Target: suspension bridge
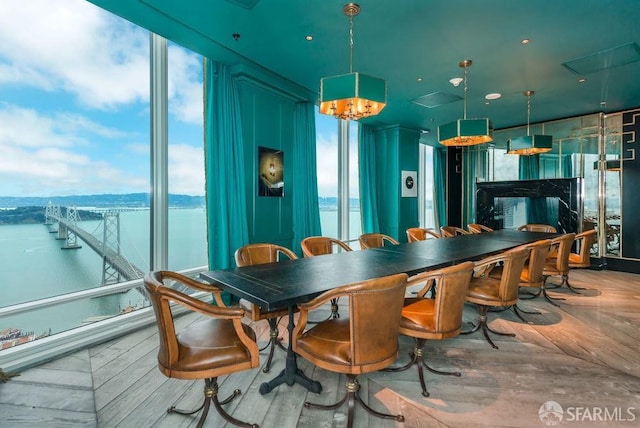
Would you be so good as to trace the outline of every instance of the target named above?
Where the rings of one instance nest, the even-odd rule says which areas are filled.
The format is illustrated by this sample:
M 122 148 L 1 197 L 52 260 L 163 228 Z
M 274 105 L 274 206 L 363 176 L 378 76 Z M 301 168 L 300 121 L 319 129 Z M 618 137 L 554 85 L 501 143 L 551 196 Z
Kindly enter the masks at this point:
M 103 258 L 102 285 L 117 283 L 126 280 L 132 280 L 144 277 L 144 272 L 129 261 L 120 253 L 120 212 L 116 210 L 109 210 L 102 213 L 102 220 L 104 224 L 102 241 L 80 226 L 81 221 L 76 207 L 66 207 L 64 216 L 60 207 L 49 203 L 45 210 L 45 224 L 49 227 L 49 231 L 57 234 L 57 239 L 66 241 L 62 249 L 75 249 L 82 248 L 78 241 L 82 241 Z

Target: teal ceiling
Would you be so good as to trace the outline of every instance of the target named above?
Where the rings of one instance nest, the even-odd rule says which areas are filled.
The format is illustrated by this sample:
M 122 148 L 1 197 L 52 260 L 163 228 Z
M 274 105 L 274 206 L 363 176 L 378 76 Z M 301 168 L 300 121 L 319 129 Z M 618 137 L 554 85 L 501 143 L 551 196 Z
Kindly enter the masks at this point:
M 388 105 L 379 116 L 367 119 L 370 124 L 398 124 L 413 129 L 430 130 L 425 139 L 435 142 L 437 126 L 461 117 L 463 113 L 462 86 L 454 87 L 448 79 L 462 76 L 463 70 L 457 64 L 464 59 L 474 60 L 468 71 L 467 118 L 489 117 L 496 129 L 526 124 L 526 97 L 521 94 L 526 90 L 536 91 L 531 100 L 531 123 L 547 121 L 597 112 L 613 112 L 640 107 L 640 1 L 631 0 L 361 0 L 361 13 L 354 18 L 354 70 L 386 79 L 388 83 Z M 90 0 L 95 4 L 199 53 L 229 64 L 248 62 L 272 71 L 316 94 L 320 78 L 349 72 L 349 21 L 342 11 L 345 1 L 328 0 Z M 454 100 L 431 108 L 411 101 L 425 96 L 421 101 Z M 486 103 L 485 94 L 499 92 L 502 98 Z M 519 42 L 526 38 L 531 40 L 526 46 Z M 313 41 L 305 41 L 307 35 L 313 35 Z

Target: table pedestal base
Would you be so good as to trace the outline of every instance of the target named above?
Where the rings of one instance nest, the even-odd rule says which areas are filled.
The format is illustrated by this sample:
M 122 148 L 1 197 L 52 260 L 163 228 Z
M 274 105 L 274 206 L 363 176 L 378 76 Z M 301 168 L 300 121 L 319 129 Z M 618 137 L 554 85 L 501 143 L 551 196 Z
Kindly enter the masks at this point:
M 294 324 L 293 319 L 293 307 L 289 307 L 289 321 L 288 325 L 289 341 L 285 365 L 285 369 L 276 377 L 270 381 L 261 384 L 259 390 L 260 394 L 264 395 L 270 392 L 276 387 L 284 383 L 290 386 L 296 383 L 300 384 L 312 392 L 319 394 L 322 390 L 322 384 L 309 378 L 297 367 L 296 355 L 292 349 Z

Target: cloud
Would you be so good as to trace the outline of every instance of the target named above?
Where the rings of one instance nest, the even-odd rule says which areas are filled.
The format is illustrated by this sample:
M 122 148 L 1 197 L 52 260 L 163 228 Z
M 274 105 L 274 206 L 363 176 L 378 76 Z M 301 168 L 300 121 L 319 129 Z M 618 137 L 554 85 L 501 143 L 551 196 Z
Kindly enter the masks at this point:
M 100 193 L 122 193 L 146 191 L 149 187 L 148 111 L 149 107 L 149 32 L 107 12 L 84 0 L 1 0 L 0 6 L 0 99 L 11 100 L 0 103 L 0 195 L 54 195 Z M 188 133 L 197 133 L 202 124 L 202 57 L 169 42 L 169 109 L 171 126 L 177 120 L 186 124 Z M 204 172 L 193 165 L 203 165 L 203 150 L 177 145 L 169 149 L 175 191 L 192 194 L 203 194 Z M 142 121 L 135 116 L 142 111 Z
M 121 131 L 103 126 L 77 114 L 61 114 L 53 113 L 50 117 L 33 110 L 0 103 L 0 123 L 12 125 L 0 127 L 0 194 L 20 196 L 27 195 L 43 195 L 47 196 L 84 193 L 130 192 L 148 188 L 148 173 L 133 174 L 111 165 L 106 160 L 95 160 L 88 154 L 83 154 L 83 150 L 90 149 L 90 141 L 97 138 L 112 138 L 124 136 Z
M 204 195 L 205 191 L 204 186 L 205 180 L 204 155 L 204 151 L 202 147 L 195 147 L 187 145 L 173 144 L 168 147 L 169 193 L 177 194 L 200 195 Z
M 79 104 L 85 108 L 105 110 L 114 110 L 124 105 L 140 102 L 149 103 L 149 32 L 107 12 L 84 0 L 38 0 L 18 1 L 2 0 L 0 7 L 0 84 L 25 85 L 49 92 L 67 92 L 73 94 Z M 179 120 L 191 123 L 202 123 L 202 69 L 200 56 L 172 44 L 169 55 L 170 69 L 170 96 L 173 102 L 171 113 Z

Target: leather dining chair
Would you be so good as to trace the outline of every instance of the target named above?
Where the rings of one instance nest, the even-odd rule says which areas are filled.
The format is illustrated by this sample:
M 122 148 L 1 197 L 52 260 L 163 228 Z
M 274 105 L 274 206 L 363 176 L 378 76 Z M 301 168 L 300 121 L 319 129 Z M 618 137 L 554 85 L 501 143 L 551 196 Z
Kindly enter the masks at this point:
M 406 231 L 408 242 L 415 242 L 425 240 L 430 237 L 435 238 L 442 238 L 442 236 L 438 233 L 432 229 L 424 228 L 415 227 L 406 229 Z
M 519 280 L 519 287 L 529 289 L 534 288 L 541 289 L 544 280 L 543 271 L 551 246 L 551 240 L 541 240 L 519 246 L 513 249 L 525 249 L 529 251 L 529 256 L 524 265 Z M 522 315 L 522 313 L 539 315 L 542 312 L 536 311 L 531 311 L 525 310 L 520 307 L 518 302 L 511 306 L 516 315 L 521 321 L 529 323 Z M 491 271 L 490 276 L 499 277 L 502 272 L 502 266 L 497 266 Z
M 516 304 L 518 300 L 518 296 L 520 276 L 526 261 L 529 256 L 529 249 L 512 249 L 496 255 L 487 257 L 475 263 L 474 275 L 471 279 L 466 297 L 466 301 L 477 305 L 479 315 L 477 323 L 472 330 L 461 332 L 461 334 L 470 334 L 481 329 L 486 340 L 495 349 L 499 349 L 489 336 L 489 332 L 499 335 L 510 336 L 516 336 L 511 333 L 499 332 L 490 328 L 487 322 L 487 314 L 490 307 L 509 307 Z M 491 271 L 499 264 L 503 264 L 499 277 L 492 276 Z
M 591 249 L 597 237 L 597 233 L 595 229 L 589 230 L 576 234 L 574 240 L 574 246 L 577 252 L 572 251 L 569 253 L 568 264 L 569 268 L 572 269 L 589 268 L 591 264 Z M 583 289 L 582 287 L 575 287 L 570 284 L 567 276 L 566 280 L 566 284 L 569 289 L 573 291 Z
M 248 427 L 257 427 L 258 425 L 237 420 L 225 411 L 221 406 L 226 404 L 241 393 L 238 389 L 223 401 L 218 398 L 218 377 L 245 370 L 252 369 L 259 366 L 259 353 L 254 331 L 242 321 L 244 309 L 225 307 L 222 302 L 221 291 L 212 285 L 206 285 L 177 273 L 169 271 L 154 271 L 146 274 L 144 278 L 144 285 L 154 310 L 159 332 L 158 368 L 166 377 L 186 380 L 203 379 L 205 383 L 203 403 L 196 409 L 192 411 L 179 410 L 172 406 L 166 412 L 189 415 L 202 411 L 197 427 L 202 428 L 212 402 L 221 417 L 233 425 Z M 174 303 L 204 315 L 206 319 L 194 322 L 177 332 L 169 303 Z M 178 284 L 192 290 L 213 293 L 218 306 L 210 304 L 173 289 L 168 283 Z
M 491 232 L 495 230 L 485 225 L 472 223 L 473 224 L 468 224 L 467 227 L 468 231 L 472 233 L 476 233 Z
M 306 303 L 299 304 L 300 314 L 293 333 L 293 349 L 296 353 L 322 369 L 347 375 L 346 396 L 333 405 L 323 405 L 306 402 L 303 406 L 324 409 L 335 409 L 348 402 L 347 428 L 351 428 L 353 424 L 355 402 L 359 403 L 371 414 L 378 417 L 404 422 L 404 416 L 387 414 L 376 411 L 366 404 L 360 396 L 357 376 L 386 368 L 394 362 L 398 355 L 398 338 L 401 314 L 408 275 L 402 273 L 342 286 L 326 292 Z M 338 297 L 348 297 L 349 316 L 345 318 L 331 318 L 307 329 L 308 316 L 309 312 Z
M 334 238 L 321 236 L 311 236 L 303 239 L 300 244 L 304 257 L 311 257 L 332 254 L 338 251 L 353 251 L 345 242 Z M 331 301 L 331 318 L 339 318 L 338 298 Z
M 459 235 L 465 235 L 471 233 L 466 230 L 459 227 L 453 226 L 442 226 L 440 229 L 442 238 L 443 237 L 453 237 Z
M 431 368 L 424 359 L 424 345 L 427 340 L 441 340 L 457 336 L 461 330 L 464 304 L 470 280 L 475 266 L 473 262 L 465 262 L 460 264 L 433 271 L 418 274 L 409 278 L 407 287 L 424 282 L 425 286 L 419 291 L 415 297 L 406 297 L 401 314 L 400 327 L 400 334 L 414 338 L 414 350 L 410 353 L 411 359 L 406 365 L 398 367 L 389 367 L 384 371 L 403 371 L 416 364 L 423 396 L 429 397 L 424 378 L 423 367 L 434 374 L 460 376 L 460 372 L 445 372 Z M 427 293 L 435 286 L 439 289 L 434 298 L 426 298 Z
M 517 230 L 521 231 L 538 232 L 542 232 L 555 233 L 557 232 L 556 228 L 550 225 L 542 224 L 526 224 L 518 227 Z
M 278 346 L 286 351 L 286 349 L 282 344 L 282 339 L 279 335 L 278 324 L 280 319 L 284 316 L 288 315 L 288 307 L 270 311 L 266 311 L 259 306 L 244 299 L 240 299 L 239 305 L 245 310 L 245 315 L 255 322 L 263 320 L 267 320 L 270 330 L 270 337 L 269 342 L 259 351 L 262 351 L 270 346 L 268 358 L 263 370 L 264 374 L 270 371 L 275 348 Z M 296 253 L 287 248 L 279 245 L 267 243 L 254 243 L 243 246 L 236 250 L 235 255 L 235 262 L 238 267 L 278 262 L 283 257 L 289 259 L 297 259 Z
M 387 243 L 391 245 L 397 245 L 400 243 L 390 236 L 380 233 L 367 233 L 360 235 L 359 239 L 360 247 L 363 249 L 382 247 Z
M 554 289 L 566 284 L 570 290 L 577 293 L 568 283 L 569 265 L 569 257 L 576 233 L 566 233 L 551 239 L 551 250 L 545 264 L 543 272 L 544 280 L 541 288 L 541 292 L 547 301 L 557 306 L 554 300 L 564 300 L 564 298 L 554 297 L 549 296 L 547 292 L 548 285 L 547 282 L 549 277 L 554 276 L 560 276 L 562 280 L 561 284 L 552 284 Z M 540 294 L 540 292 L 535 295 Z

